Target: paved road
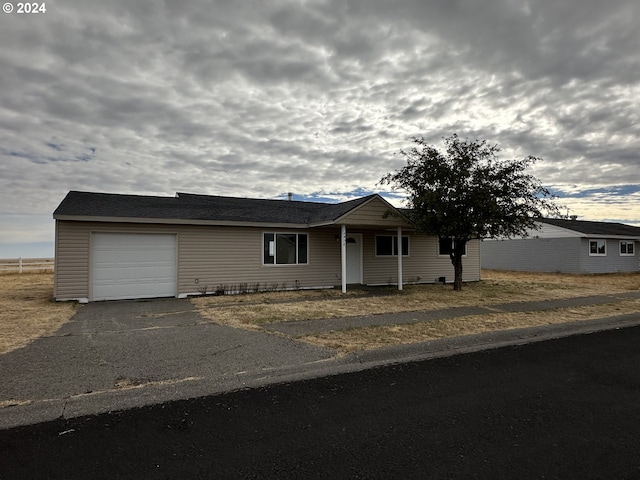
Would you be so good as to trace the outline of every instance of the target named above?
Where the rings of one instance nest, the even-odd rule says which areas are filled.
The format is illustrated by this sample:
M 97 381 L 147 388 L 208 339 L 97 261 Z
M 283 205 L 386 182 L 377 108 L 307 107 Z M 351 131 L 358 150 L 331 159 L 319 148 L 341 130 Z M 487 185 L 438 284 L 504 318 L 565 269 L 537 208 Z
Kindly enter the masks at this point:
M 424 361 L 380 367 L 363 371 L 170 403 L 121 412 L 69 419 L 0 431 L 0 479 L 47 478 L 337 478 L 368 479 L 397 478 L 460 479 L 640 479 L 640 326 Z

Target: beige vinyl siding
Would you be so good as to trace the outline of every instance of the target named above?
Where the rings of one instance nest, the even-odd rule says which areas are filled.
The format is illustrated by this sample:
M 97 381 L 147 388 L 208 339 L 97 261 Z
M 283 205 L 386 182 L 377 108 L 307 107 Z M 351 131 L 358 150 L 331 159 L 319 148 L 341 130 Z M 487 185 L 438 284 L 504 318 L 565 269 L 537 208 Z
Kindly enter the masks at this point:
M 387 225 L 391 228 L 396 228 L 399 224 L 404 227 L 408 227 L 412 226 L 403 218 L 399 218 L 391 215 L 385 218 L 385 214 L 390 210 L 390 207 L 378 198 L 374 199 L 358 208 L 353 212 L 340 219 L 339 223 L 351 225 Z
M 54 295 L 57 300 L 78 299 L 89 299 L 89 251 L 90 239 L 89 233 L 86 229 L 84 222 L 66 222 L 56 221 L 55 263 L 54 278 Z
M 92 232 L 127 233 L 153 233 L 176 234 L 178 247 L 177 268 L 178 295 L 198 294 L 205 286 L 209 293 L 223 285 L 229 290 L 241 284 L 286 287 L 322 287 L 339 285 L 341 281 L 341 249 L 338 240 L 339 229 L 335 227 L 308 229 L 281 229 L 246 227 L 174 225 L 62 221 L 56 221 L 55 298 L 60 299 L 91 299 L 91 236 Z M 453 279 L 453 268 L 448 257 L 438 257 L 436 238 L 407 232 L 410 239 L 410 255 L 403 258 L 403 277 L 405 282 L 435 282 L 441 276 Z M 308 233 L 308 265 L 262 265 L 263 237 L 264 232 Z M 375 257 L 375 234 L 390 235 L 393 231 L 360 229 L 348 227 L 348 233 L 363 233 L 363 281 L 367 284 L 397 283 L 397 257 Z M 480 279 L 478 241 L 471 241 L 468 246 L 468 255 L 464 260 L 463 280 L 471 281 Z
M 210 292 L 223 285 L 229 288 L 242 283 L 253 284 L 258 283 L 271 286 L 277 283 L 279 288 L 303 287 L 324 287 L 339 284 L 340 264 L 340 245 L 335 240 L 335 232 L 328 230 L 295 230 L 246 227 L 226 227 L 88 222 L 57 221 L 57 230 L 55 285 L 55 298 L 60 299 L 91 299 L 90 246 L 92 232 L 129 233 L 167 233 L 178 234 L 178 295 L 197 294 L 204 286 Z M 292 232 L 309 234 L 309 262 L 305 265 L 262 265 L 262 236 L 264 232 Z
M 212 292 L 223 285 L 228 290 L 245 283 L 253 286 L 258 283 L 264 288 L 278 284 L 278 288 L 292 288 L 297 286 L 302 288 L 332 286 L 339 283 L 340 261 L 340 245 L 334 240 L 335 234 L 324 230 L 291 230 L 247 227 L 243 228 L 229 227 L 209 227 L 207 228 L 192 228 L 180 234 L 180 251 L 178 260 L 180 272 L 178 289 L 180 293 L 197 293 L 199 288 L 207 287 L 207 291 Z M 290 265 L 263 265 L 263 233 L 308 233 L 308 264 Z
M 447 282 L 453 281 L 454 271 L 449 256 L 438 256 L 438 242 L 436 237 L 411 233 L 405 235 L 409 237 L 409 256 L 403 256 L 403 283 L 437 283 L 440 277 L 445 277 Z M 375 256 L 375 235 L 389 235 L 391 232 L 379 232 L 371 232 L 365 236 L 363 256 L 364 262 L 364 283 L 369 284 L 376 284 L 397 283 L 397 256 Z M 480 279 L 479 258 L 479 240 L 471 240 L 467 246 L 467 255 L 463 259 L 463 281 L 476 281 Z

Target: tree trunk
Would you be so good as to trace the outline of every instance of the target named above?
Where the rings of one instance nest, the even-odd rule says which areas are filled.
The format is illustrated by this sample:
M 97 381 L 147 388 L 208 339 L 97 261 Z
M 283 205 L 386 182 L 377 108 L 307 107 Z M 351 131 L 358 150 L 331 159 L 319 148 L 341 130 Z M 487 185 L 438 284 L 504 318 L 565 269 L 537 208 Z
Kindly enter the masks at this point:
M 463 269 L 462 260 L 466 250 L 466 239 L 462 238 L 456 238 L 454 241 L 453 249 L 450 256 L 452 263 L 454 267 L 454 280 L 453 289 L 456 291 L 462 291 L 462 280 Z
M 454 278 L 453 289 L 456 291 L 462 291 L 462 276 L 463 272 L 462 259 L 462 255 L 456 254 L 453 259 L 454 271 Z

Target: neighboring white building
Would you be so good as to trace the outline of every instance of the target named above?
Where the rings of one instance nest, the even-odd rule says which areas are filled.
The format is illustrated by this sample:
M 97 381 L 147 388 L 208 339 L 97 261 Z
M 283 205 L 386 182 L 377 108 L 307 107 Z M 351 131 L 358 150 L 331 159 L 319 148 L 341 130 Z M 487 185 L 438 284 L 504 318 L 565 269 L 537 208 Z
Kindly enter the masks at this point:
M 590 273 L 638 272 L 640 268 L 640 228 L 620 223 L 581 221 L 574 219 L 544 219 L 540 224 L 541 230 L 530 230 L 529 237 L 503 240 L 484 239 L 481 244 L 481 264 L 483 268 L 506 270 L 540 272 L 554 272 L 578 274 Z

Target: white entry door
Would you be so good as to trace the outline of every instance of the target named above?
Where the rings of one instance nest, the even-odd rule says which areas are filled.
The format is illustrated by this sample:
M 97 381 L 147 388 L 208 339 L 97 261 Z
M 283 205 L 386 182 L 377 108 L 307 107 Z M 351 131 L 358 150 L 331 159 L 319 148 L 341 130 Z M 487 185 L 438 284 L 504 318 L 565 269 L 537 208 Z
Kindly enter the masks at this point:
M 347 284 L 361 284 L 363 281 L 362 276 L 362 234 L 347 234 Z
M 177 296 L 176 235 L 166 234 L 93 233 L 91 242 L 92 266 L 91 276 L 92 280 L 92 300 L 107 300 L 164 297 Z

